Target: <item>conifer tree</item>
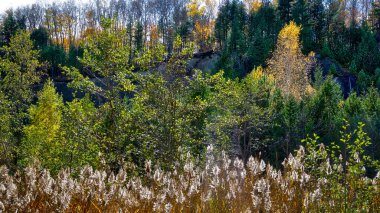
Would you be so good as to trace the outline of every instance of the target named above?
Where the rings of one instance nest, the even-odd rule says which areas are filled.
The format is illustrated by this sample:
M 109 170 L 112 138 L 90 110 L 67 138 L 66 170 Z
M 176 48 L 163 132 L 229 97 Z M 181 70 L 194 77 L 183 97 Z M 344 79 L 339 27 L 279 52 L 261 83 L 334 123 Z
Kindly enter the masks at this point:
M 374 35 L 371 31 L 368 26 L 364 24 L 364 26 L 362 26 L 361 38 L 361 42 L 359 43 L 358 50 L 355 52 L 354 57 L 354 62 L 356 66 L 357 69 L 359 70 L 363 69 L 367 74 L 373 75 L 376 68 L 380 66 L 380 52 Z
M 0 31 L 0 46 L 5 45 L 10 43 L 11 37 L 13 37 L 16 33 L 19 28 L 17 22 L 17 21 L 14 16 L 14 13 L 12 9 L 6 11 L 5 17 L 3 20 L 3 22 Z
M 276 12 L 272 4 L 264 4 L 256 11 L 252 11 L 249 15 L 247 27 L 248 32 L 246 41 L 248 47 L 246 51 L 246 54 L 248 58 L 248 62 L 246 65 L 246 70 L 250 71 L 256 67 L 265 65 L 265 63 L 270 55 L 271 50 L 273 49 L 278 32 L 279 26 L 278 20 L 276 18 Z
M 291 9 L 293 2 L 293 0 L 279 0 L 278 3 L 278 9 L 277 7 L 279 14 L 280 20 L 284 23 L 288 23 L 291 19 Z
M 330 141 L 335 141 L 332 139 L 338 139 L 337 133 L 342 124 L 342 119 L 343 117 L 341 113 L 340 105 L 339 105 L 343 98 L 342 92 L 339 85 L 332 79 L 332 76 L 328 76 L 326 80 L 318 87 L 315 93 L 307 103 L 307 109 L 308 119 L 307 123 L 306 128 L 309 133 L 315 133 L 321 136 L 325 142 Z

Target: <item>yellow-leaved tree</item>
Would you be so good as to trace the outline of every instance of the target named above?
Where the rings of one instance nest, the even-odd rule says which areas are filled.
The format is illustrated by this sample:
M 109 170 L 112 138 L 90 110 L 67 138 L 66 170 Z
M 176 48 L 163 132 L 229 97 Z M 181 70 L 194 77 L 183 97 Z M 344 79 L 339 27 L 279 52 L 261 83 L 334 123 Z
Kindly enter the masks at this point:
M 251 12 L 256 12 L 261 8 L 263 4 L 262 1 L 258 0 L 244 0 L 244 2 L 246 5 L 250 13 Z
M 206 10 L 205 6 L 202 4 L 203 2 L 199 0 L 190 0 L 190 1 L 187 5 L 188 16 L 193 17 L 193 18 L 198 16 L 199 17 L 203 16 L 205 14 Z
M 212 42 L 210 38 L 212 37 L 212 33 L 214 28 L 214 22 L 212 19 L 213 13 L 213 8 L 215 8 L 216 3 L 212 0 L 191 0 L 187 5 L 187 12 L 188 16 L 192 19 L 194 25 L 193 32 L 194 41 L 195 41 L 199 48 L 199 51 L 202 52 L 212 49 Z
M 36 105 L 32 105 L 29 110 L 30 124 L 24 127 L 25 138 L 22 142 L 21 157 L 20 163 L 22 166 L 26 166 L 36 160 L 40 160 L 43 166 L 57 171 L 60 167 L 60 161 L 58 157 L 60 154 L 62 147 L 58 148 L 60 145 L 61 125 L 63 104 L 62 99 L 56 91 L 52 82 L 48 81 L 38 95 L 38 101 Z
M 285 25 L 283 29 L 280 31 L 277 42 L 276 49 L 273 54 L 272 58 L 268 62 L 268 70 L 269 74 L 273 76 L 276 82 L 276 84 L 283 92 L 287 96 L 291 95 L 298 99 L 300 99 L 310 91 L 311 89 L 308 79 L 308 73 L 311 64 L 313 60 L 313 53 L 310 53 L 309 56 L 304 56 L 301 51 L 301 46 L 299 40 L 299 35 L 302 27 L 293 22 L 288 23 L 290 24 Z

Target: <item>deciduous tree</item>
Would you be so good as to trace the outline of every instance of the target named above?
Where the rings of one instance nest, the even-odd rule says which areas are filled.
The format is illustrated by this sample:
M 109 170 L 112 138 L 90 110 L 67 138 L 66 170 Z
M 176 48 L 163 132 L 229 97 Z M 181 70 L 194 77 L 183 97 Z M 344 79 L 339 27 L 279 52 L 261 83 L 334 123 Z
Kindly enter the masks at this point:
M 299 99 L 306 95 L 309 87 L 308 76 L 308 66 L 311 59 L 305 56 L 301 52 L 301 46 L 299 41 L 299 37 L 301 28 L 293 22 L 288 23 L 290 24 L 285 25 L 283 29 L 279 33 L 276 49 L 273 54 L 272 58 L 268 62 L 268 70 L 269 74 L 273 75 L 275 79 L 277 85 L 283 92 L 287 96 L 291 95 Z

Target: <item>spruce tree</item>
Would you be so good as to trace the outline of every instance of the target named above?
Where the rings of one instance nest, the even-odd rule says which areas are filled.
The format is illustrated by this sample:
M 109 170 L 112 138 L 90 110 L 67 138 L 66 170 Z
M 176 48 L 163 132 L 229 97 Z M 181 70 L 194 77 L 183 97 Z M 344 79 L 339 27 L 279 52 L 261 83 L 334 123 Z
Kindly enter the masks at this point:
M 361 34 L 361 42 L 360 42 L 357 50 L 354 55 L 354 62 L 355 64 L 357 69 L 359 70 L 363 69 L 367 74 L 373 75 L 376 68 L 380 66 L 380 52 L 376 41 L 375 36 L 371 31 L 368 26 L 364 24 L 362 27 Z
M 291 19 L 291 10 L 293 2 L 293 0 L 279 0 L 278 3 L 278 8 L 277 8 L 279 13 L 280 21 L 285 24 L 286 23 L 288 23 Z
M 17 21 L 14 16 L 13 10 L 11 9 L 9 10 L 7 10 L 5 14 L 5 18 L 3 20 L 2 26 L 0 30 L 0 46 L 6 45 L 9 44 L 9 43 L 11 39 L 16 33 L 19 28 Z

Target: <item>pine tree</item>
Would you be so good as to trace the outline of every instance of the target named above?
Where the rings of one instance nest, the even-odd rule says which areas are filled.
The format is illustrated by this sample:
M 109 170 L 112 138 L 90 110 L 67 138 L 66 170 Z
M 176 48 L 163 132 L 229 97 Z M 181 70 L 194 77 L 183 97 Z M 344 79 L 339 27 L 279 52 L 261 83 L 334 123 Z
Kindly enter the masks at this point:
M 49 39 L 49 35 L 47 29 L 43 27 L 39 27 L 38 29 L 35 29 L 32 31 L 30 36 L 33 41 L 35 46 L 37 49 L 41 49 L 47 45 L 48 45 Z
M 277 21 L 274 7 L 270 4 L 265 4 L 256 11 L 251 12 L 249 16 L 247 28 L 248 32 L 246 41 L 248 47 L 246 53 L 248 60 L 246 67 L 247 71 L 254 69 L 254 67 L 263 66 L 265 65 L 265 63 L 270 55 L 270 53 L 274 46 L 278 31 L 278 21 Z
M 323 2 L 322 0 L 309 0 L 307 4 L 307 11 L 306 11 L 309 15 L 309 19 L 308 24 L 310 27 L 312 32 L 311 37 L 312 45 L 314 45 L 314 50 L 318 50 L 322 47 L 324 35 L 325 35 L 325 14 Z
M 308 7 L 309 1 L 300 0 L 296 0 L 292 6 L 292 18 L 295 22 L 297 25 L 302 26 L 300 34 L 300 39 L 302 43 L 302 48 L 303 52 L 307 54 L 309 52 L 314 49 L 313 40 L 313 35 L 312 29 L 310 23 L 310 16 L 308 11 Z
M 226 3 L 221 6 L 219 10 L 217 18 L 215 22 L 215 36 L 220 48 L 224 47 L 227 40 L 229 31 L 231 26 L 231 18 L 230 9 L 231 5 L 230 1 L 226 1 Z
M 293 1 L 294 0 L 279 0 L 278 3 L 278 8 L 277 8 L 279 13 L 280 21 L 281 19 L 282 23 L 288 23 L 291 19 L 291 9 Z
M 369 83 L 369 76 L 364 72 L 366 71 L 362 70 L 358 73 L 357 85 L 355 86 L 357 86 L 357 90 L 358 94 L 365 94 L 367 88 Z
M 11 37 L 13 37 L 16 33 L 19 28 L 17 21 L 14 16 L 13 10 L 11 9 L 6 11 L 6 14 L 4 19 L 2 25 L 0 32 L 0 46 L 9 44 Z
M 367 73 L 371 75 L 373 75 L 376 68 L 380 66 L 380 52 L 374 35 L 366 24 L 362 26 L 361 38 L 361 42 L 359 43 L 358 50 L 355 52 L 354 57 L 354 62 L 358 71 L 362 69 Z
M 140 21 L 136 25 L 134 35 L 134 46 L 136 49 L 136 51 L 141 51 L 143 47 L 143 26 Z
M 371 24 L 372 28 L 374 31 L 376 35 L 376 38 L 379 42 L 380 38 L 380 3 L 379 1 L 375 1 L 374 3 L 373 1 L 372 9 L 370 17 Z
M 331 141 L 335 141 L 332 139 L 338 139 L 337 133 L 342 124 L 342 111 L 339 107 L 341 102 L 343 98 L 342 92 L 339 85 L 333 80 L 331 76 L 328 76 L 324 82 L 317 89 L 315 93 L 307 103 L 307 111 L 308 119 L 306 128 L 308 133 L 315 133 L 321 136 L 324 142 Z
M 243 76 L 245 74 L 244 63 L 245 59 L 244 55 L 247 49 L 245 29 L 246 27 L 247 16 L 245 8 L 243 3 L 234 0 L 231 4 L 228 0 L 222 7 L 221 12 L 218 17 L 216 25 L 216 32 L 217 38 L 222 45 L 223 43 L 222 56 L 217 64 L 218 69 L 224 70 L 227 77 L 234 78 Z

